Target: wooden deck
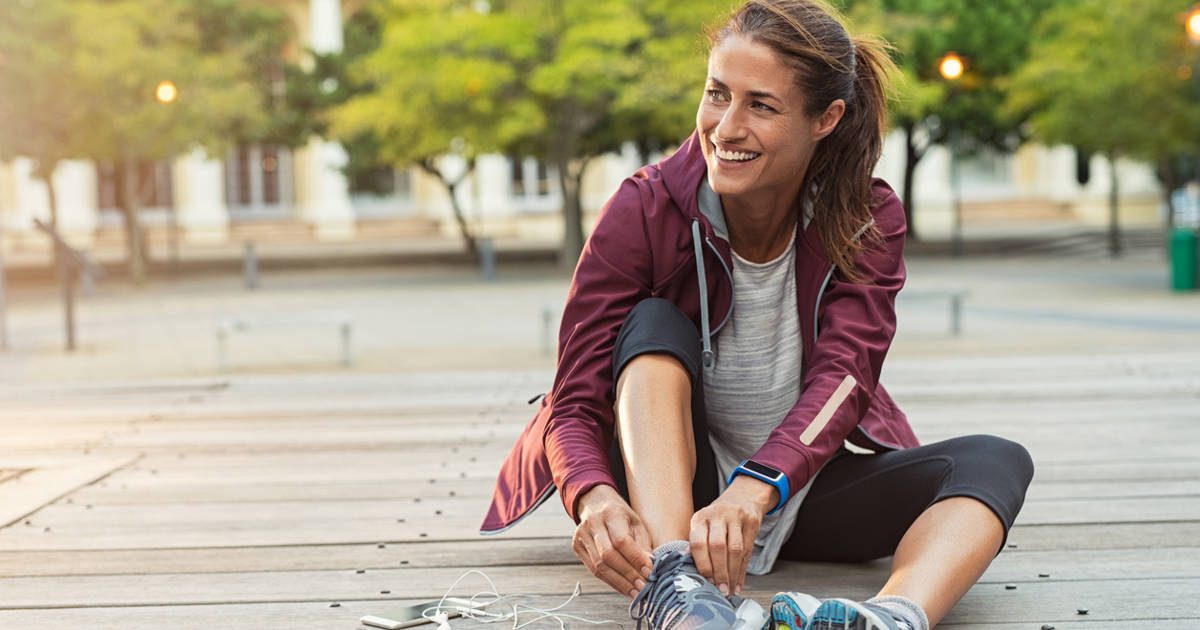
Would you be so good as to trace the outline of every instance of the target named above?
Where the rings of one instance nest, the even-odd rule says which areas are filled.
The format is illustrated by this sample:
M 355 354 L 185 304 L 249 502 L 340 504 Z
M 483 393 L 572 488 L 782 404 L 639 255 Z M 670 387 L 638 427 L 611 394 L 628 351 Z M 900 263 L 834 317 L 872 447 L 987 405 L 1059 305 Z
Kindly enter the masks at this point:
M 356 628 L 360 616 L 439 596 L 468 567 L 484 568 L 504 593 L 538 594 L 540 603 L 560 603 L 580 580 L 585 594 L 566 608 L 575 614 L 626 621 L 626 601 L 590 577 L 574 560 L 567 543 L 572 528 L 556 499 L 522 524 L 498 538 L 481 538 L 476 534 L 500 459 L 533 410 L 524 401 L 547 387 L 547 372 L 268 377 L 41 386 L 5 390 L 0 412 L 0 628 L 208 628 Z M 1038 471 L 1008 548 L 941 626 L 945 628 L 1200 628 L 1200 353 L 892 361 L 886 380 L 925 441 L 987 431 L 1023 442 L 1034 455 Z M 777 590 L 796 589 L 822 596 L 869 597 L 887 576 L 887 562 L 862 565 L 783 563 L 772 575 L 749 581 L 752 595 L 764 600 Z M 474 579 L 456 592 L 470 595 L 484 586 Z M 455 622 L 454 628 L 485 627 L 475 622 Z M 532 627 L 557 628 L 546 620 Z

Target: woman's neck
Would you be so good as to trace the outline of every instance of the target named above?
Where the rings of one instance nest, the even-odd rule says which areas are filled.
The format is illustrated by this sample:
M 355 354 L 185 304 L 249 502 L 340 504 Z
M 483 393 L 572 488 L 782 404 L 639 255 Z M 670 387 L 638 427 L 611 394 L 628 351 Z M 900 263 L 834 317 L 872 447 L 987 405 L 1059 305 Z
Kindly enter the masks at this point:
M 799 215 L 794 201 L 788 204 L 770 203 L 760 204 L 722 196 L 722 204 L 733 250 L 744 259 L 756 263 L 769 262 L 785 252 L 792 243 Z

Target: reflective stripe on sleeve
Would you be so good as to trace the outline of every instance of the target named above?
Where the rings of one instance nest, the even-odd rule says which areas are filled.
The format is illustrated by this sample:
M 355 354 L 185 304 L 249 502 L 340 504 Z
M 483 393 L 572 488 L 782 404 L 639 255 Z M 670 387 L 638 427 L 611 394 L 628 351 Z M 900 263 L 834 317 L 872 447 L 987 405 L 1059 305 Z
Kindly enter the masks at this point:
M 804 430 L 799 439 L 806 446 L 810 446 L 819 434 L 826 427 L 833 415 L 853 390 L 857 383 L 856 379 L 851 375 L 847 375 L 836 389 L 808 427 Z

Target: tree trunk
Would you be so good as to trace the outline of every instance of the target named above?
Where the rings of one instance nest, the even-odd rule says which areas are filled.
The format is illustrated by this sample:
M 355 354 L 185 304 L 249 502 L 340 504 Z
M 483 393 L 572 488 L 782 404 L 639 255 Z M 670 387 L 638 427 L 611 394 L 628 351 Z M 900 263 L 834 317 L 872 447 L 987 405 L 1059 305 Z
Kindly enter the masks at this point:
M 581 186 L 582 177 L 589 158 L 570 159 L 563 155 L 554 157 L 554 163 L 558 172 L 559 181 L 563 197 L 564 232 L 562 249 L 560 253 L 560 264 L 564 269 L 574 270 L 582 251 L 584 241 L 582 221 Z
M 1108 157 L 1110 168 L 1109 220 L 1108 244 L 1110 256 L 1114 258 L 1121 256 L 1121 250 L 1119 220 L 1119 183 L 1117 169 L 1117 157 L 1109 152 Z
M 443 186 L 449 195 L 452 211 L 461 236 L 463 240 L 466 253 L 478 262 L 479 256 L 476 238 L 471 234 L 462 208 L 456 194 L 457 188 L 474 169 L 474 160 L 470 159 L 467 169 L 462 176 L 454 180 L 448 179 L 442 171 L 434 165 L 433 160 L 422 160 L 419 164 L 422 169 L 436 178 Z
M 913 189 L 915 177 L 915 169 L 923 154 L 918 150 L 914 136 L 915 126 L 911 124 L 904 126 L 906 149 L 906 153 L 902 201 L 905 212 L 907 227 L 907 239 L 919 240 L 914 220 L 915 206 Z
M 41 181 L 45 184 L 48 193 L 49 211 L 49 226 L 53 231 L 57 231 L 57 197 L 52 180 L 52 174 L 57 165 L 49 165 L 48 169 L 39 168 L 39 173 Z M 59 248 L 55 242 L 52 248 L 52 258 L 51 263 L 55 270 L 59 268 L 60 259 L 64 253 L 59 251 Z
M 144 235 L 139 219 L 140 209 L 139 204 L 137 178 L 138 174 L 136 162 L 131 159 L 124 159 L 122 165 L 123 169 L 122 180 L 123 191 L 121 209 L 123 214 L 126 233 L 127 251 L 127 260 L 130 277 L 135 284 L 142 284 L 146 278 L 146 257 Z

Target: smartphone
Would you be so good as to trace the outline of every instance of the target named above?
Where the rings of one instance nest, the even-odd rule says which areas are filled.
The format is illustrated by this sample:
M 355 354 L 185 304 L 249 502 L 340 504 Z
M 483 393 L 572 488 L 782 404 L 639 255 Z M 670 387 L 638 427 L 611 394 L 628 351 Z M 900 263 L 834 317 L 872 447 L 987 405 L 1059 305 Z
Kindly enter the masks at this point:
M 436 607 L 441 603 L 443 611 L 452 619 L 463 616 L 460 609 L 472 609 L 473 605 L 470 600 L 461 598 L 447 597 L 444 601 L 437 599 L 401 608 L 395 611 L 389 611 L 381 615 L 366 615 L 360 619 L 360 623 L 367 626 L 389 630 L 394 630 L 413 627 L 434 622 L 422 616 L 423 611 Z M 484 610 L 482 605 L 475 603 L 474 610 Z

